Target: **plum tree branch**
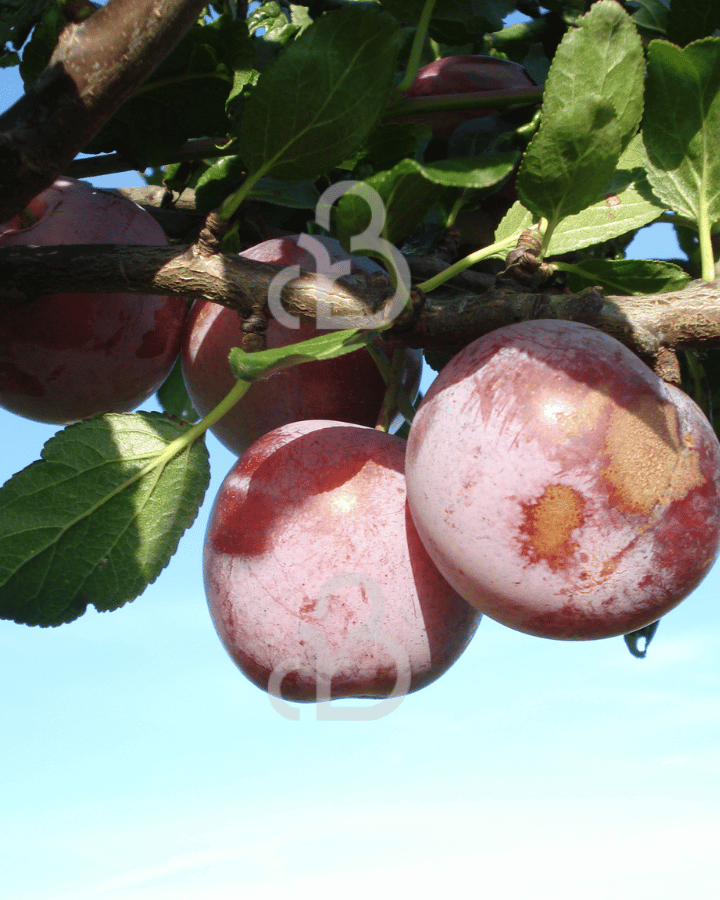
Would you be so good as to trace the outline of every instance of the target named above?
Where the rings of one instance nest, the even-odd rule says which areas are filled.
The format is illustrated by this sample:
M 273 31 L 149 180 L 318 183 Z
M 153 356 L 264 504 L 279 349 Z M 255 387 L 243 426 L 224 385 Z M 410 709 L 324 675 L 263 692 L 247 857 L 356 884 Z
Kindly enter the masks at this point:
M 567 319 L 592 325 L 620 340 L 653 366 L 663 378 L 677 381 L 678 373 L 674 350 L 720 346 L 720 282 L 694 281 L 681 291 L 643 296 L 607 296 L 594 288 L 575 294 L 525 292 L 516 282 L 479 275 L 477 279 L 444 285 L 417 304 L 414 315 L 385 334 L 387 341 L 408 346 L 454 351 L 491 330 L 518 321 L 543 318 Z M 142 247 L 122 245 L 77 245 L 50 247 L 13 247 L 0 249 L 0 304 L 16 304 L 41 294 L 68 292 L 121 292 L 164 295 L 207 300 L 232 308 L 247 317 L 256 303 L 266 297 L 270 282 L 283 267 L 228 254 L 200 252 L 197 245 Z M 290 315 L 313 320 L 320 294 L 331 304 L 333 315 L 361 317 L 381 310 L 393 294 L 389 278 L 358 276 L 333 281 L 307 273 L 285 285 L 280 298 Z
M 109 0 L 108 4 L 80 24 L 70 23 L 64 28 L 46 69 L 22 97 L 0 117 L 0 221 L 6 221 L 22 209 L 33 197 L 50 185 L 120 106 L 160 63 L 202 12 L 206 0 Z

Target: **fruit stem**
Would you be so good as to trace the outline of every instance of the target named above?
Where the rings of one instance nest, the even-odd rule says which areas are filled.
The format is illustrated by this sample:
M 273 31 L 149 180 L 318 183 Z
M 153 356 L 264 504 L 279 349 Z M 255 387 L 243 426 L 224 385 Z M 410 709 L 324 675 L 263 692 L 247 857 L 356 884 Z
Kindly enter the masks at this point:
M 429 293 L 437 288 L 456 275 L 473 265 L 485 259 L 495 255 L 500 251 L 511 248 L 516 245 L 521 233 L 519 231 L 502 240 L 475 251 L 426 281 L 415 286 L 425 293 Z
M 143 475 L 160 465 L 164 466 L 169 461 L 192 444 L 231 409 L 242 397 L 251 383 L 239 379 L 224 399 L 199 422 L 189 427 L 185 433 L 167 445 L 164 451 L 149 464 L 140 474 Z
M 391 363 L 386 375 L 381 367 L 381 372 L 386 381 L 387 386 L 375 428 L 380 431 L 388 432 L 393 419 L 397 411 L 401 412 L 405 418 L 411 421 L 414 411 L 402 384 L 402 376 L 407 358 L 407 351 L 405 347 L 396 349 L 393 353 Z
M 403 77 L 396 89 L 397 93 L 402 94 L 410 88 L 415 79 L 420 63 L 422 52 L 427 36 L 430 21 L 436 0 L 426 0 L 414 36 L 407 63 L 407 67 Z

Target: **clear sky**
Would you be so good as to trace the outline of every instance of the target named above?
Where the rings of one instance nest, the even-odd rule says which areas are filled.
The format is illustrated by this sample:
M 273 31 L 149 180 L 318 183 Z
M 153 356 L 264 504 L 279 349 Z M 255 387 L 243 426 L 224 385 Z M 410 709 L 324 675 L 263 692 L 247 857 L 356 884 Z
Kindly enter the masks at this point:
M 234 458 L 210 436 L 212 481 L 204 507 L 167 570 L 138 600 L 111 614 L 93 612 L 60 629 L 29 628 L 0 620 L 0 885 L 7 900 L 204 900 L 408 897 L 552 898 L 556 900 L 716 900 L 720 895 L 720 568 L 716 567 L 696 592 L 663 620 L 645 661 L 632 658 L 621 639 L 577 644 L 532 639 L 484 619 L 468 651 L 444 677 L 376 721 L 317 721 L 314 706 L 302 706 L 300 721 L 286 720 L 234 667 L 217 639 L 208 615 L 201 578 L 200 556 L 210 503 Z M 0 411 L 0 483 L 38 457 L 42 445 L 56 430 Z M 677 252 L 664 228 L 652 228 L 635 242 L 629 255 L 671 257 Z M 0 73 L 0 100 L 4 108 L 15 93 L 14 72 Z M 98 180 L 107 187 L 140 183 L 133 174 Z

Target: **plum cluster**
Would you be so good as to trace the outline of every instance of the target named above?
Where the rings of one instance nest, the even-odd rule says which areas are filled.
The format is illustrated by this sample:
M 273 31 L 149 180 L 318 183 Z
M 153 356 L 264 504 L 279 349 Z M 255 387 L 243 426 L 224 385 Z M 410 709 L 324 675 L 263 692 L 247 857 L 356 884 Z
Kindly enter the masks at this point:
M 483 614 L 527 634 L 566 640 L 600 639 L 638 630 L 656 621 L 694 590 L 712 566 L 720 548 L 720 445 L 708 420 L 689 397 L 661 380 L 623 344 L 588 325 L 544 319 L 498 329 L 468 345 L 442 370 L 418 406 L 407 440 L 373 427 L 387 399 L 384 380 L 366 349 L 261 377 L 213 429 L 239 458 L 222 484 L 211 512 L 204 550 L 204 576 L 210 614 L 230 657 L 251 681 L 274 696 L 301 702 L 344 697 L 384 698 L 419 690 L 438 678 L 459 658 L 475 633 Z M 158 388 L 180 353 L 188 393 L 201 415 L 213 409 L 234 384 L 227 353 L 241 342 L 241 322 L 235 312 L 197 300 L 186 317 L 185 301 L 158 297 L 65 295 L 38 298 L 10 311 L 0 326 L 0 405 L 27 417 L 60 423 L 137 406 Z M 33 201 L 28 215 L 0 226 L 0 245 L 104 242 L 163 243 L 166 237 L 148 214 L 125 199 L 63 178 Z M 313 271 L 315 262 L 294 236 L 265 242 L 242 255 Z M 312 327 L 287 328 L 271 320 L 268 345 L 285 346 L 317 334 Z M 354 271 L 374 272 L 376 263 L 347 255 L 336 241 L 321 239 L 331 262 L 349 258 Z M 400 383 L 412 398 L 417 394 L 422 357 L 410 352 Z
M 720 446 L 708 421 L 689 397 L 661 380 L 618 341 L 588 326 L 556 320 L 528 322 L 501 328 L 467 346 L 445 367 L 419 405 L 407 441 L 366 427 L 324 420 L 293 423 L 268 432 L 238 460 L 221 487 L 210 520 L 203 562 L 211 616 L 230 656 L 253 682 L 279 696 L 300 701 L 341 697 L 377 697 L 419 689 L 443 674 L 469 643 L 483 613 L 519 631 L 548 638 L 584 641 L 620 635 L 652 624 L 687 596 L 708 572 L 720 549 Z

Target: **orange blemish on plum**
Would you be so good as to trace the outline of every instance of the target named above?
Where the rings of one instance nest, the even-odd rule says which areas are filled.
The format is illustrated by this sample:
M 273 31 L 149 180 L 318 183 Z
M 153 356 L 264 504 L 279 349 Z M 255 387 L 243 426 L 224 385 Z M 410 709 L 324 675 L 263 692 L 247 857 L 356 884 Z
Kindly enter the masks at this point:
M 583 500 L 576 490 L 566 485 L 555 484 L 547 487 L 543 493 L 536 501 L 523 505 L 524 521 L 521 530 L 525 536 L 526 551 L 534 563 L 543 559 L 553 570 L 565 567 L 575 552 L 577 544 L 571 538 L 572 531 L 583 524 Z
M 640 401 L 631 409 L 618 407 L 613 410 L 607 433 L 605 445 L 608 461 L 603 471 L 603 477 L 624 508 L 629 512 L 649 516 L 658 505 L 680 500 L 692 489 L 701 485 L 704 481 L 699 464 L 699 454 L 690 441 L 681 438 L 677 413 L 673 405 L 649 398 Z

